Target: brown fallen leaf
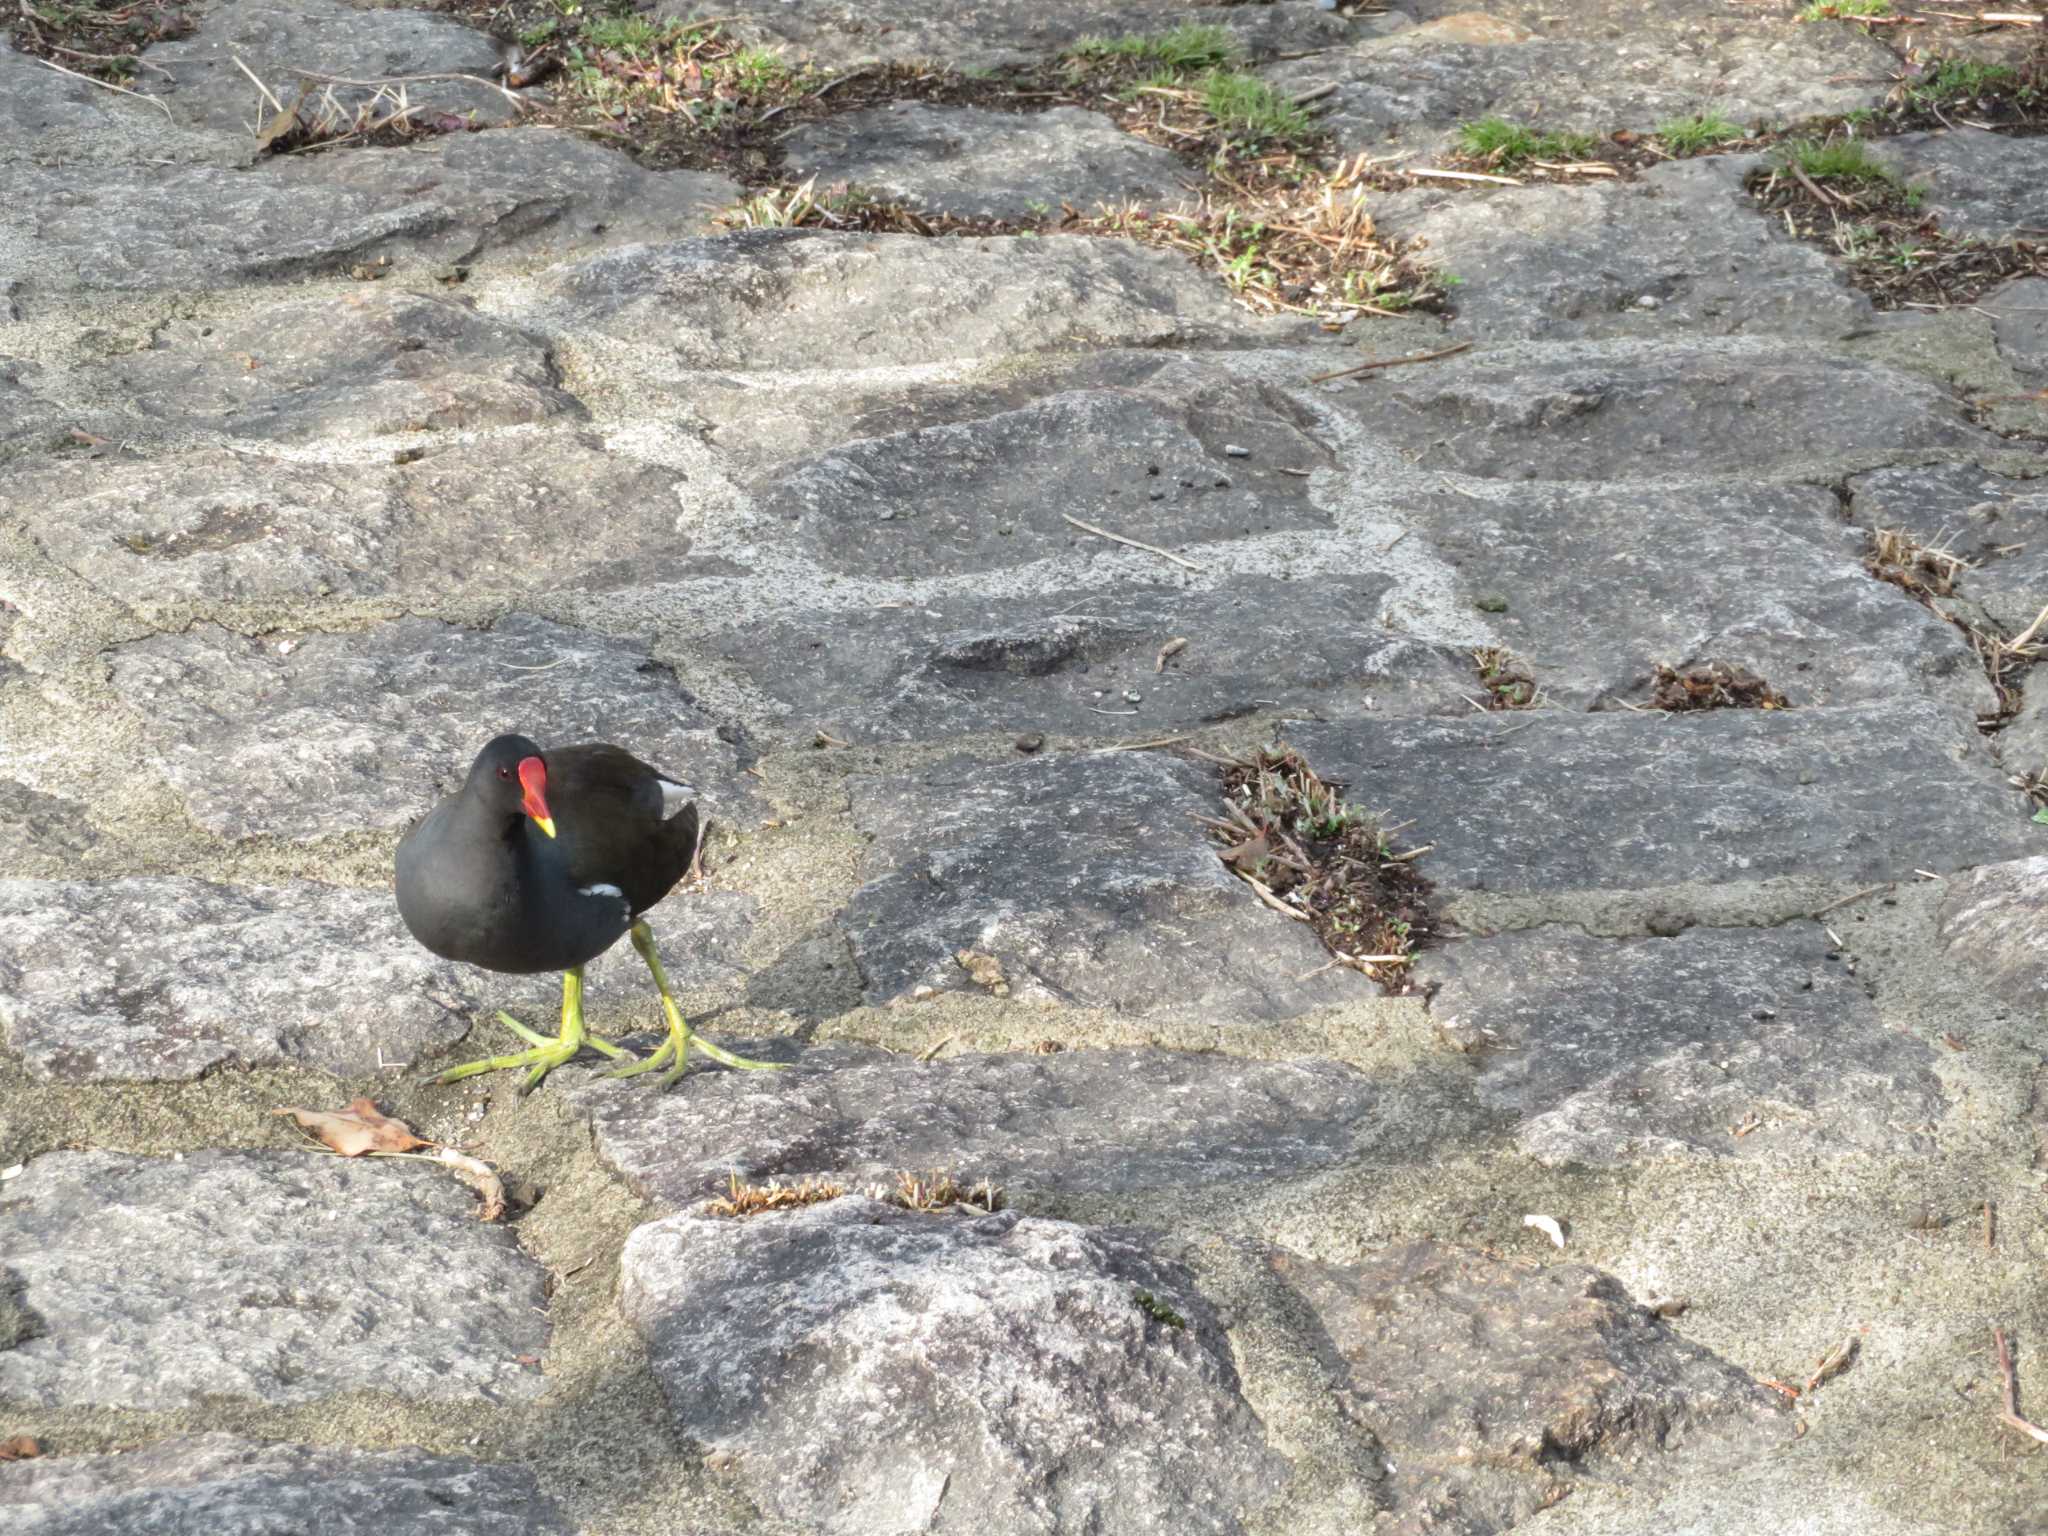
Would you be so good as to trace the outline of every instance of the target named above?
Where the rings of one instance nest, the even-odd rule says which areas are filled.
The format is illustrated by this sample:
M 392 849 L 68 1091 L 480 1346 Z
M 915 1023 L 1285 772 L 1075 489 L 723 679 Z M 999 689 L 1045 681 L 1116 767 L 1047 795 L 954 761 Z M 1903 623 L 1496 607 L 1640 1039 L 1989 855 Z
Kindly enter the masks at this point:
M 342 1111 L 323 1111 L 289 1107 L 277 1109 L 274 1114 L 291 1116 L 306 1130 L 335 1152 L 350 1157 L 376 1152 L 400 1152 L 432 1144 L 415 1136 L 408 1125 L 380 1113 L 371 1099 L 358 1098 Z
M 36 1458 L 42 1454 L 39 1444 L 31 1435 L 19 1434 L 0 1441 L 0 1462 L 6 1462 Z

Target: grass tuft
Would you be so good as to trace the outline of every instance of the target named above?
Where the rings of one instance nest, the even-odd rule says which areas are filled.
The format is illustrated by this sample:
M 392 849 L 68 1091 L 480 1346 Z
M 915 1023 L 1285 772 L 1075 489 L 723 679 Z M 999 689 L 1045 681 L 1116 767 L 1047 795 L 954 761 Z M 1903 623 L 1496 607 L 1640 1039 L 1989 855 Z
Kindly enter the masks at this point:
M 1714 111 L 1688 117 L 1671 119 L 1657 125 L 1655 132 L 1672 153 L 1680 157 L 1690 157 L 1709 151 L 1726 142 L 1743 139 L 1745 132 L 1733 122 Z
M 1832 139 L 1824 141 L 1793 139 L 1780 148 L 1779 157 L 1781 165 L 1795 166 L 1813 181 L 1898 185 L 1898 174 L 1876 158 L 1863 142 L 1852 139 Z
M 1892 0 L 1814 0 L 1799 13 L 1798 20 L 1809 22 L 1832 19 L 1852 20 L 1885 17 L 1893 13 Z
M 1255 76 L 1226 70 L 1214 70 L 1199 80 L 1203 106 L 1228 144 L 1247 149 L 1300 146 L 1312 138 L 1314 131 L 1309 115 L 1290 96 Z
M 1592 155 L 1598 146 L 1594 135 L 1573 131 L 1540 132 L 1500 116 L 1490 116 L 1459 125 L 1458 136 L 1460 149 L 1465 155 L 1500 170 L 1509 170 L 1532 161 L 1578 161 Z
M 2022 86 L 2021 75 L 2010 66 L 1971 59 L 1946 59 L 1936 63 L 1908 93 L 1911 104 L 1923 108 L 1967 102 L 1982 97 L 2014 92 Z
M 1181 78 L 1224 66 L 1237 56 L 1237 45 L 1227 29 L 1213 24 L 1185 24 L 1161 35 L 1128 35 L 1115 38 L 1083 37 L 1072 48 L 1068 57 L 1093 62 L 1122 62 L 1139 64 Z

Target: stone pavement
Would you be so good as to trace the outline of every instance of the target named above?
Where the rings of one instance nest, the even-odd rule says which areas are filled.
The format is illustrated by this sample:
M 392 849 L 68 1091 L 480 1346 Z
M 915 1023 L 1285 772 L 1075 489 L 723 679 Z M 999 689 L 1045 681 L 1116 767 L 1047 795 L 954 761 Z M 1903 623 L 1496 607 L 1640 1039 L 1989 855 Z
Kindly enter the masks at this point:
M 1993 1328 L 2016 1339 L 2022 1410 L 2048 1420 L 2048 850 L 2048 673 L 2010 649 L 2048 599 L 2048 279 L 2018 276 L 1964 305 L 1901 307 L 1757 199 L 1771 128 L 1879 123 L 1943 53 L 2024 72 L 2048 27 L 1805 20 L 1776 0 L 1504 0 L 1485 15 L 1423 0 L 1360 11 L 1152 0 L 708 0 L 700 7 L 819 81 L 897 82 L 791 119 L 771 165 L 665 159 L 541 121 L 478 81 L 501 55 L 473 10 L 205 0 L 119 95 L 0 48 L 0 1448 L 2 1530 L 56 1532 L 904 1533 L 2012 1536 L 2048 1530 L 2048 1452 L 2002 1422 Z M 701 786 L 712 821 L 706 875 L 652 915 L 685 1002 L 708 1030 L 791 1071 L 692 1074 L 667 1095 L 571 1066 L 522 1101 L 505 1080 L 422 1087 L 422 1072 L 503 1047 L 497 1007 L 545 1023 L 555 983 L 447 966 L 410 944 L 387 891 L 395 840 L 496 729 L 619 741 Z M 1046 211 L 1219 195 L 1199 153 L 1072 102 L 1026 113 L 918 94 L 931 79 L 1032 79 L 1085 37 L 1143 37 L 1216 25 L 1244 70 L 1314 104 L 1319 164 L 1368 156 L 1377 228 L 1442 279 L 1445 306 L 1331 321 L 1239 302 L 1216 272 L 1160 244 L 1039 227 Z M 1216 758 L 1287 746 L 1416 846 L 1448 932 L 1386 993 L 1232 875 L 1200 821 L 1224 805 Z M 2034 241 L 2048 232 L 2048 138 L 1974 127 L 1877 134 L 1875 155 L 1921 187 L 1930 238 Z M 236 60 L 285 91 L 293 69 L 414 82 L 414 103 L 476 129 L 261 155 L 256 91 Z M 1489 114 L 1624 145 L 1711 112 L 1758 133 L 1724 153 L 1482 183 L 1427 178 Z M 323 1157 L 275 1110 L 362 1097 L 499 1170 L 510 1209 L 494 1223 L 440 1166 Z M 1015 233 L 728 227 L 719 211 L 808 177 Z M 1790 707 L 1665 712 L 1658 667 L 1753 672 Z M 593 1027 L 627 1037 L 656 1022 L 631 952 L 594 968 Z M 721 1197 L 810 1179 L 839 1197 L 736 1218 Z M 1004 1194 L 927 1211 L 898 1182 L 938 1173 Z M 1502 652 L 1534 683 L 1535 708 L 1482 708 Z M 1463 344 L 1438 360 L 1315 382 L 1321 373 Z

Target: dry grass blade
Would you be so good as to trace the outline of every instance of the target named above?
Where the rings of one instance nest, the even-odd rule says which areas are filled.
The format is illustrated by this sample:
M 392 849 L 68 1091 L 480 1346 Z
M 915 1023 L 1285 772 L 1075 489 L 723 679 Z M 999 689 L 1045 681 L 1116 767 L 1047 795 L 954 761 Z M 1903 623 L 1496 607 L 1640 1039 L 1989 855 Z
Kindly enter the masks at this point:
M 1086 522 L 1067 514 L 1062 514 L 1066 522 L 1096 536 L 1161 557 L 1190 570 L 1201 572 L 1204 567 L 1177 554 L 1154 545 L 1130 538 Z
M 847 1192 L 843 1185 L 814 1176 L 808 1176 L 795 1186 L 772 1184 L 758 1185 L 743 1183 L 735 1170 L 729 1176 L 728 1194 L 725 1198 L 712 1201 L 707 1208 L 711 1215 L 742 1217 L 825 1202 L 839 1198 Z
M 1471 349 L 1473 342 L 1465 341 L 1443 349 L 1394 358 L 1374 360 L 1342 369 L 1311 376 L 1308 382 L 1319 383 L 1381 369 L 1431 361 L 1459 354 Z
M 1804 1392 L 1810 1396 L 1820 1385 L 1847 1370 L 1857 1356 L 1859 1346 L 1857 1337 L 1852 1334 L 1839 1346 L 1820 1361 L 1811 1377 L 1805 1383 Z
M 106 81 L 87 74 L 69 69 L 44 58 L 37 61 L 46 67 L 67 76 L 115 93 L 149 102 L 165 115 L 167 122 L 175 123 L 169 108 L 160 98 Z

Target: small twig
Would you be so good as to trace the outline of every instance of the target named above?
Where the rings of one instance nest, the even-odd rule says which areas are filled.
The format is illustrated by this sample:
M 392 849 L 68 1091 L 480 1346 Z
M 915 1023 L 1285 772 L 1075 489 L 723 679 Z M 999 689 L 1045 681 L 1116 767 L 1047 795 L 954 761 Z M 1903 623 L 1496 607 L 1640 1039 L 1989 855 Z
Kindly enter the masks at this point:
M 2048 606 L 2044 606 L 2022 633 L 2012 641 L 2006 643 L 2006 650 L 2017 651 L 2022 649 L 2033 641 L 2048 621 Z
M 79 72 L 68 69 L 47 59 L 37 59 L 39 63 L 59 73 L 119 94 L 126 95 L 149 102 L 163 112 L 167 120 L 175 125 L 175 121 L 167 105 L 158 97 L 107 82 Z
M 2016 1372 L 2004 1330 L 1994 1328 L 1994 1343 L 1997 1360 L 2003 1379 L 2003 1403 L 2002 1422 L 2027 1434 L 2043 1444 L 2048 1444 L 2048 1432 L 2021 1416 L 2018 1410 L 2018 1388 Z
M 1100 755 L 1121 752 L 1150 750 L 1180 744 L 1193 739 L 1192 733 L 1140 742 L 1120 743 L 1093 749 L 1090 755 Z
M 934 1060 L 945 1047 L 952 1042 L 955 1036 L 948 1035 L 920 1053 L 918 1060 L 923 1063 L 928 1063 Z
M 1823 1359 L 1805 1385 L 1804 1390 L 1809 1396 L 1822 1384 L 1847 1369 L 1854 1359 L 1857 1352 L 1857 1336 L 1851 1333 L 1840 1346 Z
M 1062 514 L 1065 521 L 1087 532 L 1120 544 L 1159 556 L 1191 570 L 1202 572 L 1204 567 L 1160 547 L 1120 535 L 1066 514 Z
M 1984 1224 L 1983 1237 L 1985 1250 L 1988 1254 L 1995 1250 L 1995 1213 L 1993 1204 L 1987 1200 L 1983 1207 Z
M 1843 200 L 1822 188 L 1816 183 L 1793 161 L 1788 161 L 1787 168 L 1798 182 L 1825 207 L 1844 206 Z
M 1860 901 L 1891 887 L 1892 881 L 1864 889 L 1817 908 L 1807 915 L 1812 918 L 1818 918 L 1837 909 Z
M 1248 885 L 1263 904 L 1276 911 L 1293 919 L 1304 922 L 1311 921 L 1308 914 L 1283 902 L 1266 886 L 1254 878 L 1240 872 L 1240 878 Z
M 1489 174 L 1436 169 L 1410 168 L 1404 173 L 1412 177 L 1444 179 L 1510 186 L 1522 186 L 1523 182 L 1514 178 Z
M 1308 383 L 1319 383 L 1355 375 L 1374 370 L 1435 360 L 1467 351 L 1475 344 L 1468 340 L 1440 350 L 1388 359 L 1379 359 L 1343 369 L 1323 373 L 1309 378 Z
M 1395 863 L 1410 861 L 1432 851 L 1435 845 L 1432 843 L 1401 853 L 1390 855 L 1388 862 Z

